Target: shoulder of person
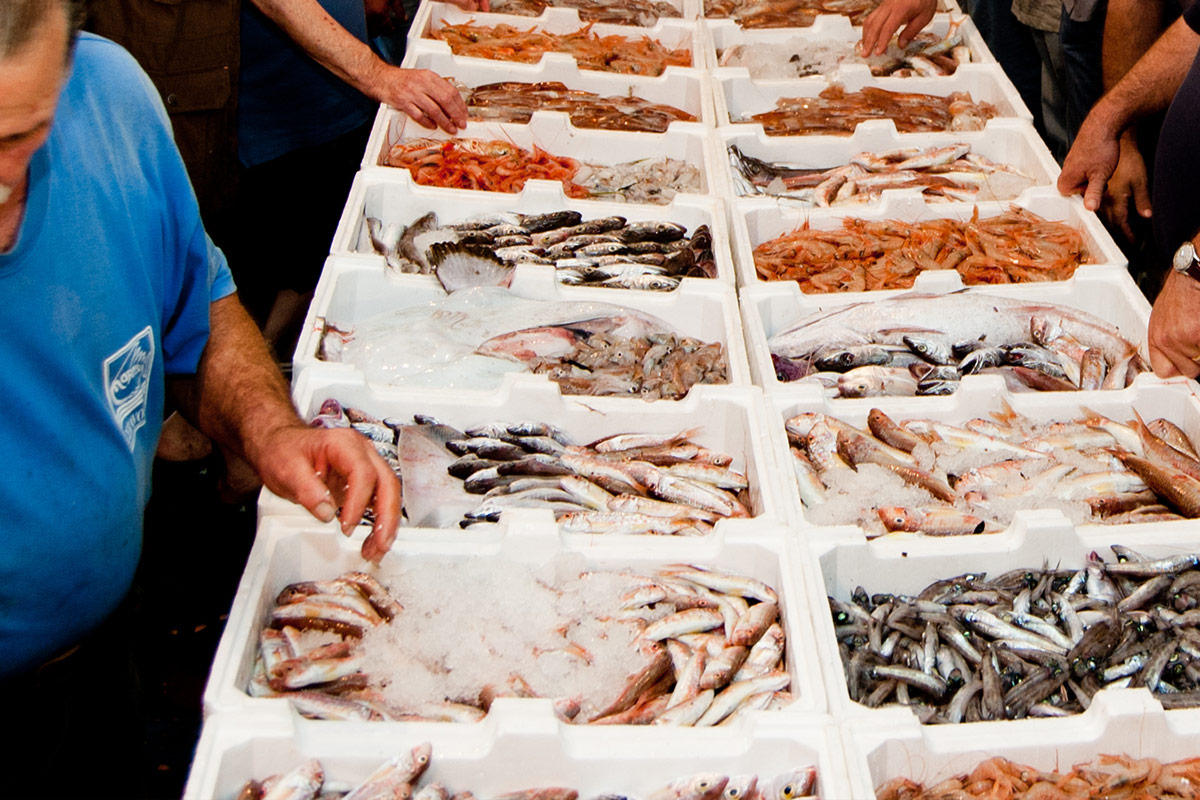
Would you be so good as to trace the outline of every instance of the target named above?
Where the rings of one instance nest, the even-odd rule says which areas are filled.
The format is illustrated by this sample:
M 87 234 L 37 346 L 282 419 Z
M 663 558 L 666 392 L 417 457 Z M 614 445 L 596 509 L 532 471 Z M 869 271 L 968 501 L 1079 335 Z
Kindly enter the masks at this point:
M 166 123 L 167 117 L 161 99 L 149 77 L 132 55 L 120 45 L 106 38 L 85 31 L 80 33 L 76 44 L 71 82 L 77 89 L 97 98 L 106 107 L 116 112 L 123 110 L 127 113 L 151 113 Z

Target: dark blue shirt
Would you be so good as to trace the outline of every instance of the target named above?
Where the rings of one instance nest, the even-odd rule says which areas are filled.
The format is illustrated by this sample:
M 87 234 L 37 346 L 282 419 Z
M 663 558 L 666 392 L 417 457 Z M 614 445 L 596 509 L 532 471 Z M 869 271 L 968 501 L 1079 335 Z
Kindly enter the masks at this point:
M 1198 54 L 1166 113 L 1156 152 L 1152 204 L 1155 241 L 1164 269 L 1168 267 L 1171 257 L 1176 249 L 1200 230 L 1200 143 L 1197 139 L 1200 128 L 1200 54 Z M 1194 3 L 1184 12 L 1184 18 L 1193 31 L 1200 32 L 1200 3 Z
M 347 84 L 313 59 L 280 28 L 249 2 L 243 2 L 241 16 L 241 62 L 239 82 L 238 135 L 238 156 L 245 166 L 255 166 L 300 148 L 323 144 L 361 126 L 371 118 L 378 104 Z M 324 9 L 354 36 L 366 43 L 367 37 L 363 0 L 319 0 Z

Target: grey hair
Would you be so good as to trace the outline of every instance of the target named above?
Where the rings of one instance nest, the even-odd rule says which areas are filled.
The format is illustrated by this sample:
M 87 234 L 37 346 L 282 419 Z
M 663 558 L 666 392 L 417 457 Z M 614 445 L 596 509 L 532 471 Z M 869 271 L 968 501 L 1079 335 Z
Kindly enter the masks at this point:
M 85 0 L 0 0 L 0 58 L 5 58 L 17 52 L 30 41 L 50 10 L 56 7 L 62 8 L 68 19 L 68 36 L 67 58 L 69 59 L 73 51 L 75 41 L 85 15 Z

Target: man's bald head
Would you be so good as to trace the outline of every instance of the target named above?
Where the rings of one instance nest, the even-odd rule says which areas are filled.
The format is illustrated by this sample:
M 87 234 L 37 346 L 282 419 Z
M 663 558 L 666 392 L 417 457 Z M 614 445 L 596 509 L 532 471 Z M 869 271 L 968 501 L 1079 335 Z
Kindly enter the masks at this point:
M 68 27 L 65 33 L 72 43 L 83 20 L 84 10 L 84 0 L 0 0 L 0 60 L 19 51 L 33 39 L 34 34 L 40 25 L 49 18 L 56 18 L 59 10 L 65 13 L 68 21 Z M 68 45 L 67 51 L 68 57 L 74 48 Z

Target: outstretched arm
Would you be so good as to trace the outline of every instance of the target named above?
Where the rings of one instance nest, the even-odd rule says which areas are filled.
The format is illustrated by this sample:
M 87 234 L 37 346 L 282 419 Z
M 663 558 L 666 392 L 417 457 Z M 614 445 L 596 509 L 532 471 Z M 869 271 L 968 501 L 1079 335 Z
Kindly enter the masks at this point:
M 860 52 L 863 56 L 880 55 L 885 51 L 892 36 L 902 28 L 897 42 L 901 48 L 905 47 L 917 33 L 931 21 L 936 11 L 936 0 L 883 0 L 880 6 L 867 16 L 864 21 Z
M 387 64 L 324 10 L 317 0 L 251 0 L 256 7 L 276 23 L 314 59 L 347 83 L 373 99 L 389 104 L 406 114 L 423 127 L 439 127 L 451 134 L 467 123 L 467 106 L 452 83 L 427 69 L 403 69 Z M 472 6 L 475 0 L 462 0 Z
M 1108 91 L 1115 87 L 1136 63 L 1150 48 L 1162 32 L 1165 0 L 1108 0 L 1104 27 L 1102 64 L 1104 89 Z M 1112 176 L 1108 180 L 1101 211 L 1110 224 L 1119 229 L 1128 241 L 1134 241 L 1135 235 L 1130 223 L 1130 213 L 1136 211 L 1141 217 L 1150 217 L 1151 208 L 1146 167 L 1137 142 L 1135 126 L 1129 126 L 1122 134 L 1119 141 L 1119 160 Z
M 1092 211 L 1099 209 L 1107 180 L 1116 168 L 1120 152 L 1119 139 L 1123 131 L 1143 116 L 1166 108 L 1188 72 L 1200 46 L 1200 36 L 1181 18 L 1175 22 L 1121 80 L 1099 101 L 1085 120 L 1065 161 L 1058 182 L 1058 188 L 1064 195 L 1083 193 L 1085 206 Z
M 353 531 L 369 502 L 375 510 L 375 523 L 361 550 L 365 559 L 377 563 L 391 547 L 399 520 L 401 503 L 400 483 L 365 438 L 351 430 L 319 430 L 308 427 L 297 415 L 291 403 L 286 384 L 255 325 L 234 294 L 210 304 L 210 333 L 195 378 L 173 387 L 182 410 L 203 432 L 253 465 L 267 487 L 280 496 L 299 503 L 324 522 L 332 521 L 340 504 L 342 532 Z

